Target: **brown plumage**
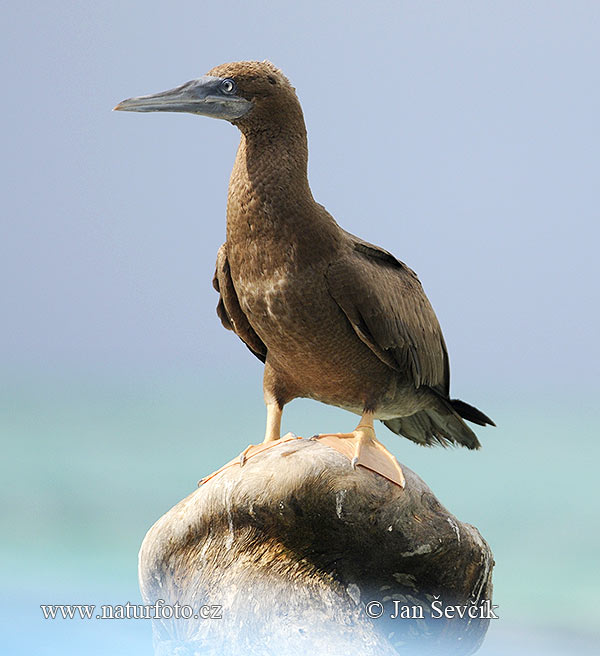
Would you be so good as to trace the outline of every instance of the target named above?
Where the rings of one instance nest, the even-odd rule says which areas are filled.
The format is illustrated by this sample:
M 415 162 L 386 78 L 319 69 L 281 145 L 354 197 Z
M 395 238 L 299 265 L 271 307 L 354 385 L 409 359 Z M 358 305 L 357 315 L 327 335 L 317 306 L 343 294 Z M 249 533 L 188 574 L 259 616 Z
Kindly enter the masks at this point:
M 217 311 L 225 328 L 233 330 L 264 364 L 264 393 L 269 412 L 266 440 L 278 438 L 281 408 L 295 397 L 306 397 L 344 408 L 362 416 L 364 427 L 374 418 L 381 419 L 391 430 L 423 445 L 457 443 L 472 448 L 480 447 L 478 439 L 462 418 L 483 425 L 493 423 L 482 412 L 463 402 L 449 398 L 449 358 L 438 321 L 415 273 L 390 253 L 346 232 L 312 196 L 307 177 L 308 152 L 306 130 L 300 103 L 287 78 L 270 62 L 240 62 L 217 66 L 205 77 L 163 94 L 125 101 L 117 108 L 138 111 L 189 111 L 224 118 L 238 127 L 242 135 L 230 181 L 227 208 L 227 240 L 218 253 L 214 285 L 220 295 Z

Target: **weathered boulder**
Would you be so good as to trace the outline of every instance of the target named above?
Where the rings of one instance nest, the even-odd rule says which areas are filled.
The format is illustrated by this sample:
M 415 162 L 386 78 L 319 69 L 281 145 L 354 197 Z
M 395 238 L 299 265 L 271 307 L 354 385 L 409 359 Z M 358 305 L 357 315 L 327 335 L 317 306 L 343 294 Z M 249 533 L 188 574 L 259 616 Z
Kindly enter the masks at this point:
M 146 603 L 179 604 L 190 617 L 156 619 L 153 623 L 156 653 L 162 655 L 258 655 L 325 654 L 329 656 L 403 654 L 471 654 L 481 645 L 489 623 L 486 600 L 491 604 L 493 556 L 476 528 L 461 522 L 448 512 L 418 476 L 404 466 L 405 490 L 361 466 L 354 470 L 346 457 L 322 443 L 298 438 L 285 441 L 250 458 L 242 468 L 237 463 L 224 469 L 167 512 L 147 533 L 140 551 L 139 570 L 141 591 Z

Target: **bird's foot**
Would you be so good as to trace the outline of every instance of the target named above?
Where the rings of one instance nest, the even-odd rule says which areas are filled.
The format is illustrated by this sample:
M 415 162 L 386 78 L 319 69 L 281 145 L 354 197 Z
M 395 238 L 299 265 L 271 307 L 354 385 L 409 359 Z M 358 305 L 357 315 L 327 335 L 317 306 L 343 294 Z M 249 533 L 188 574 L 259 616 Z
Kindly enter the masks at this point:
M 240 466 L 244 466 L 248 459 L 256 454 L 280 443 L 280 439 L 274 439 L 272 440 L 255 445 L 251 444 L 246 447 L 243 452 L 239 455 L 238 460 Z
M 290 432 L 280 438 L 274 438 L 269 440 L 265 440 L 263 443 L 255 445 L 248 445 L 240 455 L 233 459 L 211 474 L 199 480 L 197 485 L 200 487 L 220 473 L 224 470 L 232 466 L 237 465 L 243 466 L 250 458 L 270 448 L 291 440 L 302 439 Z
M 377 473 L 403 488 L 405 487 L 405 478 L 401 467 L 394 455 L 390 453 L 382 443 L 377 440 L 373 426 L 360 425 L 350 433 L 343 433 L 321 434 L 313 436 L 310 440 L 317 440 L 321 441 L 349 458 L 353 469 L 360 465 Z
M 239 458 L 240 467 L 244 465 L 248 458 L 267 449 L 289 440 L 298 438 L 293 432 L 289 432 L 281 438 L 277 437 L 266 439 L 260 445 L 248 445 L 240 455 Z
M 239 456 L 239 462 L 240 466 L 242 466 L 246 463 L 248 453 L 257 445 L 254 445 L 250 444 L 243 450 Z

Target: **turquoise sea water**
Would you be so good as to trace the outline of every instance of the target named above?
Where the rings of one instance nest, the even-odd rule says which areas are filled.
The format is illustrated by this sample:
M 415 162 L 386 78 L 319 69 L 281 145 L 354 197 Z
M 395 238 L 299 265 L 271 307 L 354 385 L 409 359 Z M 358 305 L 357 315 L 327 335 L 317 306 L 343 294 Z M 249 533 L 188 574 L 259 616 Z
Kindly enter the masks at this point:
M 239 380 L 227 372 L 209 389 L 202 385 L 203 376 L 113 377 L 60 376 L 14 380 L 3 388 L 0 428 L 2 439 L 2 519 L 3 607 L 0 621 L 7 654 L 152 654 L 151 629 L 146 621 L 43 620 L 39 606 L 44 603 L 141 603 L 137 585 L 137 551 L 147 529 L 164 512 L 195 488 L 197 480 L 239 453 L 250 442 L 260 441 L 265 423 L 259 377 Z M 423 449 L 397 438 L 381 427 L 378 434 L 400 459 L 426 481 L 444 505 L 460 519 L 476 525 L 492 547 L 496 560 L 494 598 L 501 620 L 493 621 L 481 654 L 527 653 L 532 654 L 591 653 L 600 635 L 597 555 L 600 549 L 596 469 L 600 447 L 594 427 L 598 417 L 591 400 L 542 398 L 488 392 L 476 402 L 493 416 L 499 428 L 479 431 L 485 449 L 475 453 L 456 449 Z M 348 413 L 300 399 L 286 408 L 283 428 L 302 435 L 353 428 L 355 418 Z

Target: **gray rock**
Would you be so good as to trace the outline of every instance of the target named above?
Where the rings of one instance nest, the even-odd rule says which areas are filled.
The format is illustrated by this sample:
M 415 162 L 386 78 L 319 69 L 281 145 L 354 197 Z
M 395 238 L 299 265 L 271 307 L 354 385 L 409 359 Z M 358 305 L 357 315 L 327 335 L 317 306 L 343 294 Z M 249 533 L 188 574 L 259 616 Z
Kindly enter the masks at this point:
M 221 618 L 160 619 L 152 621 L 157 656 L 291 655 L 309 653 L 326 656 L 405 654 L 471 654 L 482 644 L 490 619 L 437 617 L 448 605 L 475 609 L 491 598 L 493 554 L 475 527 L 462 523 L 443 508 L 423 481 L 405 466 L 406 486 L 404 490 L 363 467 L 353 470 L 347 458 L 318 441 L 297 439 L 278 445 L 249 459 L 243 467 L 233 465 L 209 480 L 159 519 L 144 538 L 139 557 L 140 584 L 144 602 L 189 605 L 196 616 L 202 606 Z M 424 617 L 401 617 L 403 611 Z

